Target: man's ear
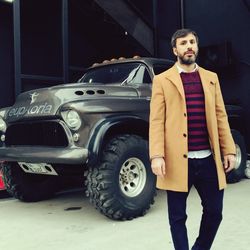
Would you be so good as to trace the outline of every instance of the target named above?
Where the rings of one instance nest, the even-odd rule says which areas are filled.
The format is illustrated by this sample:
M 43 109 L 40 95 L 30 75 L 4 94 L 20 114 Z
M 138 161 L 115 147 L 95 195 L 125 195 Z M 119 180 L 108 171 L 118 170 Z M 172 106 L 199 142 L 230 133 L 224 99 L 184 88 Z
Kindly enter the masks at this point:
M 177 51 L 176 47 L 173 47 L 173 52 L 176 57 L 177 55 Z

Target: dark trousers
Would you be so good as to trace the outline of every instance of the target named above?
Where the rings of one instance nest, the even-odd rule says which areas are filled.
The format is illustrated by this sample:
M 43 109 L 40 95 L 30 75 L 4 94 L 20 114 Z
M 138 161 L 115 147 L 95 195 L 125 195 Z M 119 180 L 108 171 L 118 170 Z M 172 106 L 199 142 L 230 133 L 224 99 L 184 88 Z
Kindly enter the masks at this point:
M 183 192 L 167 191 L 168 212 L 170 227 L 175 250 L 189 250 L 189 246 L 188 241 L 186 225 L 185 225 L 187 217 L 186 210 L 186 201 L 190 190 L 193 185 L 196 188 L 201 199 L 201 203 L 203 208 L 203 212 L 200 225 L 199 235 L 194 244 L 191 250 L 208 250 L 210 249 L 216 234 L 218 228 L 222 219 L 223 199 L 224 190 L 218 190 L 218 181 L 215 163 L 212 155 L 202 159 L 188 159 L 188 192 Z

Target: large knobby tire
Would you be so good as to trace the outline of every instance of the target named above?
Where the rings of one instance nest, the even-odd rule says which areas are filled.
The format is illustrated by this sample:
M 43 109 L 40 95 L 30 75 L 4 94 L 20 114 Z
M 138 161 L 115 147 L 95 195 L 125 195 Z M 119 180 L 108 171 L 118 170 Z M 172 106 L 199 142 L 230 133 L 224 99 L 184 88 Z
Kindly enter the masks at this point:
M 53 176 L 32 174 L 25 173 L 21 168 L 16 162 L 7 162 L 3 164 L 2 168 L 5 186 L 8 193 L 12 196 L 22 201 L 29 202 L 33 202 L 47 199 L 51 197 L 56 191 L 58 186 L 57 183 L 57 177 Z
M 234 130 L 232 130 L 232 135 L 236 145 L 236 160 L 235 169 L 231 171 L 231 172 L 227 174 L 227 182 L 230 183 L 235 183 L 241 180 L 245 176 L 246 162 L 247 158 L 246 147 L 243 136 L 238 131 Z
M 108 217 L 117 220 L 127 220 L 135 218 L 139 216 L 143 216 L 153 203 L 156 192 L 155 183 L 156 185 L 156 179 L 151 170 L 148 154 L 148 142 L 136 135 L 122 135 L 114 138 L 107 143 L 102 153 L 99 165 L 90 167 L 86 174 L 88 179 L 86 181 L 87 189 L 86 193 L 89 198 L 91 203 L 103 214 Z

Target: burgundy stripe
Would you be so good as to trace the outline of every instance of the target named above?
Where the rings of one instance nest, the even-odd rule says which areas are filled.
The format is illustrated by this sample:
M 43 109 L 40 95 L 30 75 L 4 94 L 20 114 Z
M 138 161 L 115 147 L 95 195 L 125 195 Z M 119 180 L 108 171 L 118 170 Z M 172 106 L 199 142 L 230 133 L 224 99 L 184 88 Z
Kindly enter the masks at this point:
M 203 116 L 198 115 L 196 116 L 190 116 L 189 115 L 188 120 L 192 121 L 193 120 L 205 120 L 205 115 Z
M 187 94 L 186 96 L 187 98 L 190 97 L 196 98 L 197 96 L 197 98 L 202 97 L 203 97 L 205 96 L 201 93 L 194 93 L 190 94 Z
M 191 100 L 193 101 L 188 101 L 188 104 L 191 105 L 199 105 L 204 104 L 204 101 L 200 100 Z
M 188 112 L 191 113 L 198 113 L 196 112 L 200 113 L 198 112 L 204 112 L 205 110 L 205 106 L 203 109 L 199 108 L 187 108 Z
M 202 128 L 206 127 L 206 123 L 202 122 L 198 123 L 189 124 L 190 129 L 191 128 L 197 128 L 204 127 Z
M 206 136 L 207 134 L 205 130 L 203 131 L 197 130 L 193 130 L 195 131 L 188 130 L 189 139 L 191 140 L 193 137 L 194 136 L 197 138 Z

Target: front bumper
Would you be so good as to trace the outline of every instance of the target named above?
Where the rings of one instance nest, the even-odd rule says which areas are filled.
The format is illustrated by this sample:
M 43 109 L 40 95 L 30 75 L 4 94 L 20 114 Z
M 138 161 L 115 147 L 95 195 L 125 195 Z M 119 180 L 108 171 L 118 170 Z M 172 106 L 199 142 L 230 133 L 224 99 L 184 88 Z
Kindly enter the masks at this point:
M 53 147 L 35 147 L 16 146 L 14 147 L 0 147 L 0 161 L 19 162 L 39 163 L 42 162 L 46 163 L 71 164 L 82 164 L 87 162 L 88 156 L 88 149 L 84 148 L 74 147 L 67 148 Z

